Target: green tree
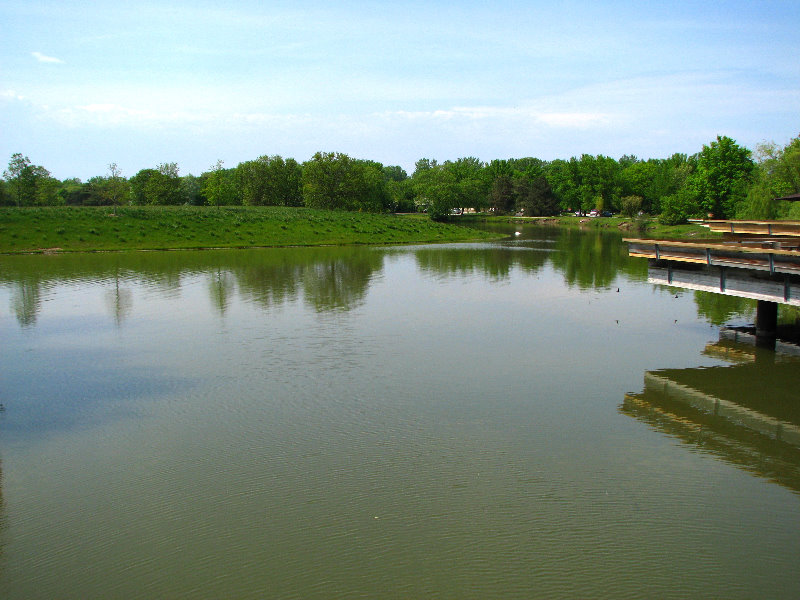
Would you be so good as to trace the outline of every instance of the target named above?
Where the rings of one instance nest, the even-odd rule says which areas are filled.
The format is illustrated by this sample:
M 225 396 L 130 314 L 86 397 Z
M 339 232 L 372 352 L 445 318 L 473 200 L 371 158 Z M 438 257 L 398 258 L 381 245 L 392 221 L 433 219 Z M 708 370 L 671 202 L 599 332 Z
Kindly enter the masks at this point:
M 239 204 L 237 196 L 237 189 L 234 182 L 234 170 L 224 169 L 222 160 L 218 160 L 206 177 L 203 188 L 203 192 L 208 204 L 214 206 L 223 206 Z
M 656 186 L 656 182 L 660 168 L 658 161 L 637 161 L 624 166 L 620 173 L 621 190 L 620 207 L 623 213 L 626 209 L 630 210 L 630 203 L 625 203 L 625 198 L 638 197 L 641 205 L 635 211 L 642 209 L 648 212 L 653 212 L 653 207 L 657 205 L 661 193 Z
M 114 209 L 114 214 L 116 214 L 116 207 L 124 202 L 124 200 L 129 194 L 129 186 L 127 180 L 122 176 L 121 172 L 116 163 L 112 162 L 108 166 L 109 173 L 106 185 L 103 190 L 103 196 Z
M 141 170 L 129 179 L 130 186 L 131 202 L 136 205 L 142 205 L 151 204 L 148 200 L 147 191 L 149 181 L 157 174 L 156 170 L 151 168 L 147 168 Z
M 14 153 L 10 160 L 8 166 L 3 175 L 8 184 L 11 195 L 18 207 L 28 204 L 32 204 L 32 200 L 34 193 L 34 183 L 31 177 L 31 162 L 29 158 L 19 153 Z
M 496 214 L 506 214 L 514 211 L 516 204 L 516 196 L 513 177 L 509 174 L 500 174 L 493 179 L 490 191 L 490 206 Z
M 436 159 L 421 158 L 415 162 L 415 170 L 413 174 L 412 173 L 412 178 L 418 174 L 435 168 L 438 164 Z
M 43 167 L 39 166 L 33 166 L 33 176 L 35 184 L 35 204 L 42 206 L 49 206 L 61 204 L 61 199 L 57 193 L 61 185 L 60 181 L 52 177 L 49 171 Z
M 512 165 L 513 160 L 495 159 L 484 166 L 482 170 L 483 175 L 487 189 L 491 189 L 495 180 L 501 177 L 506 177 L 511 178 L 514 174 L 514 169 Z
M 393 179 L 389 179 L 385 185 L 390 207 L 396 212 L 405 213 L 414 212 L 417 210 L 412 179 L 408 178 L 400 181 Z
M 458 183 L 452 170 L 446 168 L 446 165 L 437 165 L 433 167 L 415 171 L 413 182 L 417 205 L 422 209 L 426 211 L 432 220 L 439 221 L 447 219 L 453 209 L 457 206 L 456 202 L 458 197 Z
M 89 186 L 78 178 L 70 178 L 61 182 L 58 192 L 60 199 L 59 203 L 69 205 L 85 205 L 90 196 Z
M 181 180 L 177 163 L 163 163 L 158 165 L 156 169 L 144 169 L 130 179 L 132 193 L 135 204 L 162 205 L 177 205 L 183 203 L 184 197 L 182 193 Z
M 7 168 L 4 172 L 8 191 L 17 206 L 48 205 L 58 203 L 59 198 L 57 194 L 60 183 L 51 176 L 48 170 L 41 166 L 33 165 L 28 157 L 16 152 L 11 158 Z
M 116 214 L 116 207 L 122 204 L 130 198 L 130 186 L 127 180 L 122 176 L 115 162 L 108 165 L 109 173 L 107 176 L 97 176 L 90 179 L 86 186 L 86 194 L 83 198 L 82 204 L 87 205 L 105 205 L 114 207 L 114 214 Z
M 444 165 L 445 169 L 450 171 L 454 175 L 455 185 L 453 191 L 455 195 L 454 206 L 458 208 L 473 208 L 480 210 L 487 207 L 489 202 L 487 181 L 484 172 L 485 165 L 478 159 L 474 157 L 462 157 L 453 162 L 447 161 Z
M 744 202 L 740 203 L 737 212 L 737 217 L 747 219 L 769 219 L 795 217 L 800 215 L 792 215 L 791 203 L 781 202 L 775 199 L 800 192 L 800 135 L 790 141 L 785 147 L 780 148 L 773 142 L 759 145 L 756 150 L 756 166 L 752 175 L 752 182 Z
M 703 206 L 691 188 L 686 187 L 679 190 L 675 193 L 662 198 L 661 203 L 661 212 L 659 216 L 659 221 L 664 224 L 669 225 L 674 225 L 686 223 L 689 218 L 703 218 Z
M 562 209 L 573 211 L 583 211 L 581 195 L 580 189 L 581 179 L 578 161 L 574 157 L 569 160 L 556 159 L 547 166 L 545 174 Z
M 322 153 L 318 152 L 308 162 L 304 163 L 302 172 L 303 196 L 306 206 L 317 208 L 377 212 L 385 210 L 388 203 L 384 180 L 382 165 L 368 161 L 357 160 L 341 153 Z
M 7 186 L 4 180 L 0 179 L 0 206 L 5 206 L 13 204 L 13 201 L 7 191 Z
M 623 196 L 620 201 L 622 214 L 629 217 L 636 217 L 643 205 L 643 197 L 636 195 Z
M 334 209 L 344 209 L 348 207 L 353 197 L 358 191 L 353 160 L 349 156 L 339 153 L 327 153 L 317 152 L 310 160 L 303 165 L 303 193 L 305 205 L 313 208 Z
M 595 209 L 600 210 L 612 210 L 617 208 L 621 189 L 619 175 L 620 171 L 619 164 L 612 158 L 601 155 L 595 156 L 585 154 L 580 157 L 579 163 L 580 179 L 581 207 L 585 210 Z
M 396 165 L 390 166 L 384 166 L 383 169 L 384 176 L 387 181 L 392 181 L 401 182 L 407 180 L 408 176 L 405 170 L 401 167 Z
M 547 179 L 543 176 L 532 178 L 526 175 L 522 175 L 514 179 L 514 188 L 516 197 L 517 209 L 527 216 L 550 216 L 557 215 L 560 211 L 558 201 Z
M 181 194 L 187 203 L 194 206 L 201 206 L 207 204 L 206 199 L 203 191 L 205 182 L 203 178 L 195 176 L 191 174 L 188 174 L 181 177 Z
M 732 139 L 726 136 L 717 136 L 716 141 L 704 146 L 697 159 L 697 168 L 689 181 L 705 212 L 716 218 L 730 218 L 736 213 L 736 204 L 744 199 L 754 166 L 749 149 L 740 146 Z
M 542 176 L 546 176 L 546 171 L 547 163 L 537 158 L 529 157 L 523 157 L 525 158 L 510 159 L 508 162 L 512 169 L 515 176 L 525 175 L 531 179 L 535 179 Z
M 240 163 L 236 169 L 237 180 L 241 195 L 243 204 L 257 206 L 261 205 L 276 206 L 301 206 L 303 202 L 302 193 L 302 169 L 294 159 L 290 158 L 285 160 L 280 156 L 262 156 L 255 160 Z

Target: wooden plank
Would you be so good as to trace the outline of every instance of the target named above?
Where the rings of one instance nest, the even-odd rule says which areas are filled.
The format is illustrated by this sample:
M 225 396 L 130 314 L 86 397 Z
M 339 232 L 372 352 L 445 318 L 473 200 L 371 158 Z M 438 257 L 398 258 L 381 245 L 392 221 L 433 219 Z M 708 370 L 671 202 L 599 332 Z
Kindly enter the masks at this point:
M 671 240 L 649 240 L 634 238 L 624 238 L 623 242 L 639 246 L 652 247 L 658 246 L 663 249 L 668 248 L 691 248 L 719 250 L 725 251 L 749 253 L 766 253 L 778 255 L 793 256 L 800 257 L 800 253 L 796 251 L 779 248 L 760 248 L 745 246 L 738 244 L 713 243 L 701 242 L 690 242 Z
M 800 222 L 796 221 L 769 221 L 747 220 L 690 220 L 699 225 L 709 228 L 712 232 L 733 234 L 740 235 L 756 235 L 773 236 L 777 235 L 800 236 Z

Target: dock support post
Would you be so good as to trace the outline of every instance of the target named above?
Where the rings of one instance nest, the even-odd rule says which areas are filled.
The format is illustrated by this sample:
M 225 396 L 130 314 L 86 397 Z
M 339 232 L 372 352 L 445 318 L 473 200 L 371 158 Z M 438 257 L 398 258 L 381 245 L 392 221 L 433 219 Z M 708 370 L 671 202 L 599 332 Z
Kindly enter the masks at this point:
M 757 302 L 756 321 L 756 342 L 759 347 L 774 348 L 777 332 L 777 321 L 778 303 L 760 300 Z

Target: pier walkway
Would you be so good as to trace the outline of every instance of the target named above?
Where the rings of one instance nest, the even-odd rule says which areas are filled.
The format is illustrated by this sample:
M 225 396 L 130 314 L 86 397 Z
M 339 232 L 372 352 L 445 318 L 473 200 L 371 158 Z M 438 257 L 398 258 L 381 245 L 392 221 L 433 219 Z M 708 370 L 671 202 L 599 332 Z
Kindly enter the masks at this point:
M 627 239 L 630 256 L 649 258 L 648 282 L 680 288 L 698 290 L 758 300 L 756 323 L 757 335 L 769 343 L 773 343 L 777 326 L 777 304 L 800 306 L 800 221 L 752 221 L 710 220 L 698 222 L 713 231 L 723 233 L 723 238 L 686 241 L 671 240 Z

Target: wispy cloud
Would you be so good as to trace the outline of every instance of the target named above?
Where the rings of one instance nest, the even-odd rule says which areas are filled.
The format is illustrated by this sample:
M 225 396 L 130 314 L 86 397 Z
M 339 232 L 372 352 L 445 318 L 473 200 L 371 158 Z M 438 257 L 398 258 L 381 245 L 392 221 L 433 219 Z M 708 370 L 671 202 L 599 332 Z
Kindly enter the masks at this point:
M 40 52 L 31 52 L 32 56 L 38 61 L 42 63 L 59 64 L 64 64 L 64 61 L 58 58 L 46 55 Z
M 500 107 L 482 106 L 480 107 L 454 107 L 450 109 L 444 109 L 428 111 L 394 111 L 382 113 L 387 117 L 395 117 L 411 121 L 450 122 L 473 122 L 478 121 L 498 123 L 503 122 L 515 122 L 519 124 L 542 124 L 556 128 L 575 129 L 586 129 L 592 127 L 601 127 L 609 125 L 612 117 L 608 114 L 595 112 L 569 112 L 539 109 L 532 107 Z

